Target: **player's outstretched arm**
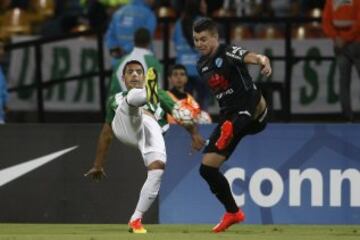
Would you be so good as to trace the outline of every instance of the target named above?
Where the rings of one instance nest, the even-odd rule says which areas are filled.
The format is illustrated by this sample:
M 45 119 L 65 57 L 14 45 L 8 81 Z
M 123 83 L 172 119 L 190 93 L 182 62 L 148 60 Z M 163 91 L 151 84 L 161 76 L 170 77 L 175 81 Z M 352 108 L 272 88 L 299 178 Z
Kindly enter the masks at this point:
M 107 156 L 108 150 L 111 144 L 113 137 L 113 132 L 111 127 L 109 123 L 104 123 L 103 127 L 99 136 L 98 143 L 97 142 L 96 156 L 93 167 L 86 173 L 84 175 L 85 177 L 89 176 L 93 178 L 95 180 L 100 180 L 104 177 L 106 177 L 106 175 L 104 169 L 105 161 Z
M 244 58 L 244 63 L 249 64 L 255 64 L 260 66 L 261 68 L 261 73 L 266 76 L 268 77 L 271 75 L 272 71 L 269 58 L 267 56 L 259 54 L 252 52 L 247 53 Z

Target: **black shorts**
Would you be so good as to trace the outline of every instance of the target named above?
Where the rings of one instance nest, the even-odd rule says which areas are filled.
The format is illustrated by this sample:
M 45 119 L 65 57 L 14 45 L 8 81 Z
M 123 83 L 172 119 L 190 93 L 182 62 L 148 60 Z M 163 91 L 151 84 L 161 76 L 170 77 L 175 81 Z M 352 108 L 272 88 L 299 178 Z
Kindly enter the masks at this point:
M 237 145 L 244 136 L 248 135 L 252 135 L 260 132 L 265 129 L 267 122 L 267 107 L 261 115 L 256 120 L 252 119 L 250 114 L 246 111 L 241 111 L 231 114 L 221 121 L 214 130 L 211 135 L 208 141 L 207 145 L 203 151 L 203 153 L 217 153 L 225 157 L 228 159 L 234 150 Z M 220 150 L 216 145 L 221 133 L 221 129 L 223 125 L 226 121 L 230 121 L 233 125 L 233 129 L 232 134 L 233 136 L 226 147 Z

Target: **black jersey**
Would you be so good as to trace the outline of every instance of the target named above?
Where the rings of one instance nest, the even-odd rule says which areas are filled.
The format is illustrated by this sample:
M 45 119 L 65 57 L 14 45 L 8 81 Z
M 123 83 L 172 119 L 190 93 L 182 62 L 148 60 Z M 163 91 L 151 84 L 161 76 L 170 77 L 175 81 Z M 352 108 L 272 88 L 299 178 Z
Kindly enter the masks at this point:
M 202 56 L 197 63 L 197 69 L 203 81 L 206 81 L 217 99 L 222 113 L 229 113 L 240 110 L 248 109 L 252 115 L 256 105 L 260 99 L 260 94 L 253 82 L 246 65 L 243 60 L 248 51 L 238 46 L 230 45 L 220 44 L 215 54 L 210 57 L 206 56 Z

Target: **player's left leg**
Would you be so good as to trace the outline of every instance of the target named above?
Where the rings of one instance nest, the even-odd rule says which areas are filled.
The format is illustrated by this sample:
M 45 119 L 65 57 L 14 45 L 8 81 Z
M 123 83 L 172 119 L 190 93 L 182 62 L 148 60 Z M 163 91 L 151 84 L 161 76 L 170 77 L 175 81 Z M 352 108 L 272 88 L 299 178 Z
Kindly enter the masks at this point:
M 208 184 L 212 192 L 215 196 L 222 204 L 226 210 L 226 212 L 220 222 L 213 229 L 214 232 L 219 232 L 224 231 L 233 224 L 244 221 L 245 215 L 237 205 L 231 191 L 230 186 L 227 180 L 219 170 L 219 169 L 226 159 L 228 159 L 241 139 L 248 133 L 248 128 L 252 122 L 251 115 L 244 111 L 245 112 L 240 111 L 239 113 L 236 113 L 223 122 L 219 124 L 210 137 L 209 143 L 204 150 L 204 154 L 201 166 L 199 170 L 201 175 Z
M 212 192 L 225 208 L 226 212 L 221 220 L 212 230 L 215 232 L 219 232 L 224 231 L 233 224 L 241 222 L 245 220 L 245 215 L 242 211 L 237 205 L 232 195 L 229 183 L 222 173 L 219 170 L 219 168 L 225 160 L 225 157 L 217 153 L 207 153 L 204 155 L 200 169 L 200 174 L 208 184 Z
M 146 180 L 141 190 L 137 205 L 129 223 L 130 231 L 136 233 L 146 233 L 146 229 L 142 225 L 141 221 L 143 216 L 149 209 L 156 198 L 160 189 L 161 181 L 164 171 L 166 160 L 165 144 L 162 133 L 162 130 L 157 122 L 153 117 L 144 114 L 143 123 L 143 131 L 141 140 L 139 142 L 138 147 L 141 152 L 146 166 L 148 171 Z

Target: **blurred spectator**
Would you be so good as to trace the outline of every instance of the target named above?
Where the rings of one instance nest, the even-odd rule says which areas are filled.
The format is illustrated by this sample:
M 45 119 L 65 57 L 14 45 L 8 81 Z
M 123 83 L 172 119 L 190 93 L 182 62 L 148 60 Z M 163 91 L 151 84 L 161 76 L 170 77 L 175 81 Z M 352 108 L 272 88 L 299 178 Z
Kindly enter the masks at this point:
M 278 17 L 286 17 L 291 16 L 291 8 L 292 4 L 296 2 L 296 0 L 261 0 L 262 4 L 260 5 L 265 5 L 273 11 L 273 14 L 271 15 Z
M 108 28 L 105 39 L 106 40 L 106 44 L 110 51 L 111 56 L 114 58 L 119 58 L 125 54 L 129 53 L 133 47 L 133 37 L 134 33 L 138 28 L 143 27 L 147 28 L 153 37 L 157 23 L 155 14 L 151 8 L 154 4 L 154 0 L 132 0 L 132 2 L 116 11 L 113 16 Z
M 55 12 L 54 16 L 45 22 L 40 29 L 40 33 L 44 36 L 50 36 L 59 35 L 71 32 L 81 23 L 83 14 L 83 9 L 78 0 L 55 0 Z
M 105 5 L 99 0 L 87 0 L 85 7 L 86 16 L 88 20 L 90 28 L 94 30 L 100 29 L 104 29 L 107 25 L 108 21 L 108 17 Z
M 185 1 L 183 0 L 170 0 L 170 4 L 172 8 L 177 10 L 177 13 L 182 13 L 184 9 Z
M 161 80 L 163 69 L 162 65 L 150 50 L 151 43 L 152 39 L 149 31 L 145 28 L 141 27 L 135 32 L 134 37 L 134 47 L 132 51 L 128 54 L 122 57 L 117 63 L 115 69 L 115 74 L 113 74 L 112 86 L 120 83 L 121 89 L 117 90 L 119 92 L 126 89 L 125 83 L 121 80 L 122 78 L 124 65 L 131 60 L 136 60 L 140 62 L 143 66 L 146 73 L 148 68 L 153 67 L 157 72 L 160 77 L 158 80 L 160 86 L 163 86 L 163 81 Z M 113 89 L 110 90 L 114 94 L 117 92 Z M 117 83 L 113 82 L 114 78 L 117 79 Z
M 310 11 L 316 8 L 323 9 L 326 0 L 298 0 L 300 8 L 299 14 L 302 15 L 306 14 Z
M 211 16 L 212 16 L 213 13 L 222 8 L 223 4 L 224 4 L 224 0 L 219 0 L 215 1 L 211 0 L 206 0 L 205 2 L 207 6 L 207 10 L 206 15 Z
M 263 17 L 273 17 L 275 16 L 275 12 L 273 4 L 275 3 L 271 0 L 259 0 L 261 1 L 257 1 L 257 3 L 254 10 L 255 10 L 254 14 Z M 277 2 L 279 1 L 274 1 Z
M 29 7 L 29 0 L 12 0 L 11 3 L 11 7 L 14 8 L 20 8 L 24 10 L 27 10 Z
M 216 0 L 218 1 L 210 0 L 206 0 L 204 1 L 207 7 L 206 12 L 203 14 L 211 16 L 214 12 L 222 8 L 223 4 L 224 4 L 224 0 Z M 169 5 L 173 6 L 171 7 L 177 10 L 177 12 L 183 13 L 185 8 L 186 8 L 186 0 L 170 0 L 171 4 Z
M 99 0 L 99 2 L 100 2 L 106 6 L 107 7 L 117 7 L 128 4 L 129 2 L 129 0 Z M 80 0 L 81 4 L 85 4 L 86 1 L 89 1 L 87 0 Z
M 1 0 L 0 3 L 0 13 L 2 13 L 6 11 L 10 6 L 11 4 L 11 0 Z
M 226 10 L 232 12 L 234 12 L 237 17 L 246 16 L 250 16 L 254 15 L 254 12 L 256 8 L 256 4 L 259 3 L 259 0 L 224 0 L 223 7 Z
M 125 5 L 129 4 L 130 0 L 98 0 L 99 3 L 101 3 L 101 5 L 105 7 L 107 16 L 108 19 L 108 16 L 112 16 L 115 11 L 121 7 Z M 80 0 L 80 1 L 82 5 L 86 5 L 89 0 Z M 99 18 L 98 21 L 101 21 Z
M 231 34 L 231 42 L 236 45 L 241 45 L 241 41 L 244 41 L 242 40 L 253 38 L 253 34 L 250 28 L 244 24 L 239 24 L 235 26 L 234 27 Z
M 1 63 L 0 65 L 0 124 L 3 124 L 5 121 L 5 114 L 7 110 L 7 103 L 8 99 L 7 86 L 4 74 L 2 70 Z M 0 63 L 2 58 L 2 56 L 4 55 L 3 46 L 3 45 L 0 41 Z
M 351 100 L 350 89 L 351 83 L 352 65 L 354 64 L 360 77 L 360 1 L 332 0 L 326 0 L 325 7 L 323 13 L 323 30 L 327 36 L 333 39 L 334 45 L 334 50 L 340 73 L 340 100 L 343 113 L 347 120 L 352 121 L 353 119 L 353 114 L 351 106 Z
M 183 107 L 189 109 L 194 117 L 194 121 L 199 124 L 206 124 L 211 123 L 211 119 L 210 115 L 206 112 L 201 110 L 200 106 L 194 99 L 191 94 L 185 91 L 185 86 L 188 80 L 187 72 L 185 66 L 178 64 L 174 65 L 169 72 L 168 76 L 171 89 L 167 91 L 169 96 L 176 102 Z M 167 117 L 169 124 L 177 124 L 177 121 L 168 113 Z
M 1 19 L 0 34 L 0 38 L 6 41 L 10 40 L 11 36 L 25 34 L 29 34 L 33 31 L 32 30 L 30 23 L 30 19 L 29 14 L 27 11 L 20 8 L 8 8 L 4 14 Z
M 194 49 L 194 45 L 192 35 L 192 27 L 193 23 L 197 18 L 206 14 L 207 10 L 206 0 L 185 0 L 185 8 L 180 19 L 175 23 L 175 28 L 172 37 L 174 44 L 176 52 L 176 63 L 184 65 L 186 68 L 189 79 L 189 81 L 186 87 L 186 91 L 193 93 L 194 89 L 196 92 L 196 98 L 200 105 L 202 109 L 207 109 L 207 100 L 208 102 L 209 91 L 205 83 L 201 83 L 196 67 L 196 63 L 199 57 L 198 52 Z
M 79 0 L 54 0 L 55 2 L 55 15 L 60 16 L 66 15 L 69 16 L 78 16 L 82 14 L 83 10 Z

